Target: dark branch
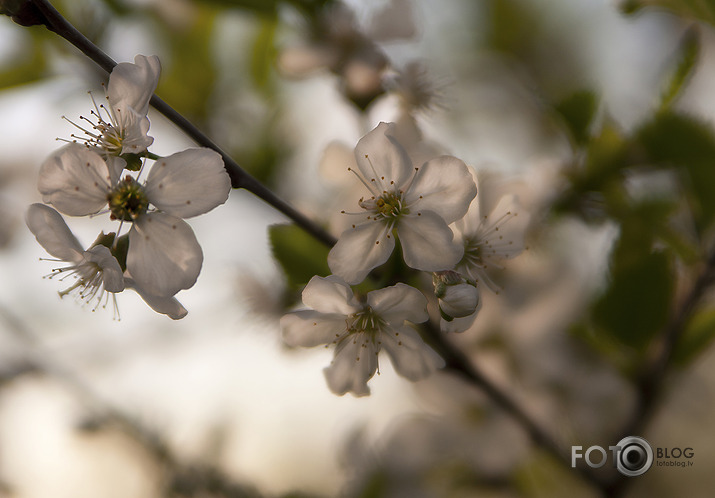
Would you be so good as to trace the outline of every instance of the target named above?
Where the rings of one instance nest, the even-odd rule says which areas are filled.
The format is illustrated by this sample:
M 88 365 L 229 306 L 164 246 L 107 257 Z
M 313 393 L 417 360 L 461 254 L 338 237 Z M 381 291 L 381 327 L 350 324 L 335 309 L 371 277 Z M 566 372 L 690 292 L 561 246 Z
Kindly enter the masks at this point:
M 620 437 L 643 434 L 655 413 L 655 409 L 664 396 L 664 382 L 670 367 L 675 349 L 695 309 L 712 283 L 715 272 L 715 249 L 713 249 L 702 271 L 661 335 L 662 339 L 657 353 L 651 363 L 646 366 L 639 378 L 637 386 L 637 403 L 632 415 L 625 425 Z M 629 477 L 619 476 L 608 486 L 609 496 L 618 497 L 623 495 L 629 484 Z
M 545 450 L 569 469 L 571 465 L 570 456 L 554 438 L 543 428 L 510 396 L 502 389 L 491 381 L 462 351 L 454 347 L 437 328 L 430 323 L 424 327 L 426 330 L 425 339 L 442 357 L 446 363 L 445 369 L 462 378 L 482 391 L 497 405 L 506 412 L 522 426 L 534 443 Z M 603 484 L 594 473 L 584 467 L 576 467 L 583 478 L 597 488 L 601 488 Z

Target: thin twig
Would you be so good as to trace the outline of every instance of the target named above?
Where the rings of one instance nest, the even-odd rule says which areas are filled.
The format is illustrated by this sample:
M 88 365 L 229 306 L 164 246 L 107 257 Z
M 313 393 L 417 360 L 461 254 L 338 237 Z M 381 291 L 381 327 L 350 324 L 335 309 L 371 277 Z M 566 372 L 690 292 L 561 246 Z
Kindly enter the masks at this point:
M 494 383 L 460 350 L 447 340 L 444 335 L 430 323 L 425 328 L 425 339 L 442 357 L 446 363 L 445 369 L 464 379 L 481 390 L 497 405 L 506 412 L 521 425 L 535 444 L 545 450 L 567 468 L 571 467 L 570 454 L 565 451 L 560 444 L 511 397 L 502 389 Z M 603 483 L 590 469 L 584 467 L 576 467 L 576 469 L 586 481 L 601 490 Z
M 199 145 L 212 149 L 221 155 L 234 188 L 242 188 L 252 193 L 285 215 L 308 233 L 324 244 L 331 247 L 337 240 L 320 226 L 305 216 L 279 197 L 238 165 L 238 163 L 225 152 L 206 135 L 182 115 L 155 94 L 150 101 L 151 105 L 191 138 Z M 48 0 L 31 0 L 44 17 L 46 27 L 69 42 L 109 74 L 117 63 L 80 32 L 56 10 Z
M 637 404 L 631 416 L 622 430 L 621 437 L 643 434 L 655 413 L 655 408 L 664 395 L 663 385 L 671 363 L 675 349 L 695 309 L 712 283 L 715 270 L 715 249 L 713 249 L 706 262 L 705 266 L 678 309 L 663 331 L 659 350 L 651 363 L 646 366 L 639 378 L 637 386 Z M 621 497 L 628 487 L 629 479 L 619 475 L 607 488 L 610 497 Z

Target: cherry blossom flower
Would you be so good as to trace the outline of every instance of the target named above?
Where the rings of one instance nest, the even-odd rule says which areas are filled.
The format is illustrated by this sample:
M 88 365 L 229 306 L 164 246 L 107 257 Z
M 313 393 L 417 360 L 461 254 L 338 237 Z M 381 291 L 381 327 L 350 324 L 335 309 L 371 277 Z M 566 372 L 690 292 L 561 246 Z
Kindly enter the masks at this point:
M 352 10 L 341 2 L 334 2 L 321 10 L 311 23 L 308 43 L 284 48 L 278 58 L 278 68 L 285 76 L 297 78 L 305 77 L 322 68 L 326 68 L 340 77 L 345 95 L 363 109 L 375 98 L 383 93 L 382 74 L 388 65 L 388 59 L 372 39 L 361 30 Z M 384 26 L 376 26 L 380 32 L 385 31 Z M 393 20 L 398 16 L 392 15 Z
M 127 268 L 140 288 L 151 295 L 163 297 L 172 296 L 182 289 L 190 288 L 196 282 L 203 260 L 203 254 L 192 230 L 182 219 L 206 213 L 227 200 L 231 185 L 220 155 L 208 149 L 189 149 L 158 160 L 149 171 L 146 182 L 142 184 L 130 175 L 115 183 L 106 164 L 98 154 L 79 145 L 70 144 L 57 152 L 42 165 L 38 185 L 44 201 L 52 204 L 61 212 L 75 216 L 92 215 L 108 204 L 112 219 L 133 223 L 129 233 L 129 251 L 127 257 Z
M 463 257 L 463 247 L 453 243 L 453 234 L 448 225 L 464 216 L 477 190 L 468 168 L 461 160 L 451 156 L 438 156 L 415 168 L 406 150 L 394 139 L 395 124 L 380 123 L 376 128 L 360 140 L 354 150 L 358 170 L 352 170 L 368 190 L 370 196 L 359 199 L 358 204 L 363 211 L 353 214 L 357 219 L 340 237 L 328 256 L 328 263 L 332 272 L 351 284 L 360 283 L 372 269 L 386 262 L 395 247 L 394 233 L 400 238 L 405 263 L 412 268 L 427 271 L 450 270 Z
M 494 207 L 486 206 L 480 206 L 480 202 L 474 201 L 466 216 L 454 225 L 464 248 L 464 256 L 455 269 L 477 282 L 484 283 L 492 292 L 499 293 L 499 285 L 494 282 L 491 273 L 495 270 L 502 270 L 504 260 L 510 259 L 520 254 L 524 249 L 524 237 L 530 218 L 528 213 L 520 212 L 520 207 L 515 195 L 502 195 Z
M 69 266 L 53 270 L 50 278 L 61 275 L 63 279 L 71 275 L 76 279 L 75 283 L 67 289 L 60 292 L 60 296 L 74 295 L 87 303 L 95 301 L 95 309 L 104 301 L 105 307 L 111 293 L 113 308 L 117 313 L 116 294 L 128 288 L 133 288 L 153 310 L 174 319 L 184 318 L 188 311 L 173 297 L 161 297 L 152 295 L 136 284 L 126 271 L 123 275 L 121 266 L 109 248 L 98 242 L 85 251 L 72 233 L 59 213 L 50 207 L 37 203 L 29 207 L 26 217 L 26 223 L 44 249 L 59 261 L 69 263 Z
M 103 156 L 117 176 L 127 165 L 127 159 L 131 162 L 129 167 L 134 170 L 138 170 L 141 163 L 136 156 L 144 153 L 153 142 L 153 138 L 147 135 L 150 125 L 147 115 L 150 100 L 157 86 L 161 70 L 159 59 L 155 56 L 148 57 L 141 55 L 136 55 L 134 63 L 118 63 L 111 72 L 105 96 L 108 105 L 98 104 L 92 96 L 94 107 L 91 111 L 91 118 L 80 116 L 80 120 L 86 122 L 84 125 L 69 121 L 82 131 L 82 135 L 71 135 L 75 142 L 80 142 Z
M 401 283 L 382 289 L 368 292 L 365 301 L 358 301 L 349 286 L 339 277 L 333 275 L 324 278 L 315 275 L 302 292 L 303 302 L 309 309 L 289 313 L 280 318 L 284 340 L 291 346 L 311 347 L 323 344 L 335 344 L 334 360 L 324 371 L 329 388 L 335 393 L 340 395 L 351 392 L 359 397 L 370 393 L 367 383 L 378 370 L 378 358 L 380 351 L 385 350 L 398 374 L 414 381 L 424 378 L 445 363 L 429 346 L 424 343 L 418 333 L 404 322 L 420 323 L 427 320 L 426 299 L 418 290 Z
M 428 111 L 445 107 L 442 90 L 446 83 L 437 81 L 431 78 L 424 63 L 417 61 L 413 61 L 407 64 L 388 80 L 388 84 L 397 94 L 402 112 L 411 115 L 421 111 Z
M 63 279 L 68 276 L 73 276 L 77 281 L 67 289 L 60 292 L 60 296 L 71 294 L 88 303 L 96 299 L 95 309 L 101 303 L 106 293 L 111 293 L 114 301 L 114 293 L 123 291 L 125 286 L 120 265 L 108 248 L 102 245 L 96 245 L 85 251 L 67 226 L 59 213 L 50 207 L 38 203 L 30 205 L 26 217 L 27 225 L 38 241 L 50 255 L 54 256 L 58 261 L 69 263 L 69 266 L 56 269 L 51 276 L 62 275 Z M 116 310 L 116 300 L 114 306 Z

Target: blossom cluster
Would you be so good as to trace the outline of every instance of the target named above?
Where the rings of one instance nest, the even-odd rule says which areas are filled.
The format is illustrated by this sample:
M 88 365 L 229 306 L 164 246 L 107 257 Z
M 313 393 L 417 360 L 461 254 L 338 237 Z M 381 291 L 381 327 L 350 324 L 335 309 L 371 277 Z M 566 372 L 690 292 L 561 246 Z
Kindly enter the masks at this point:
M 308 23 L 307 43 L 285 47 L 278 59 L 278 68 L 288 77 L 305 77 L 324 67 L 338 77 L 341 93 L 366 114 L 372 102 L 387 93 L 396 94 L 399 113 L 394 123 L 381 123 L 359 140 L 352 155 L 336 143 L 327 148 L 320 169 L 332 177 L 328 164 L 332 161 L 347 166 L 361 192 L 346 187 L 340 198 L 352 197 L 353 204 L 340 211 L 342 218 L 335 224 L 342 232 L 327 258 L 331 276 L 315 276 L 302 291 L 303 309 L 290 312 L 280 319 L 285 342 L 293 346 L 335 345 L 334 360 L 324 372 L 330 389 L 338 394 L 368 395 L 367 383 L 379 369 L 378 354 L 384 348 L 398 374 L 414 381 L 425 377 L 445 363 L 422 339 L 415 325 L 429 321 L 443 332 L 462 332 L 470 328 L 482 306 L 481 288 L 499 293 L 491 271 L 502 268 L 502 262 L 520 253 L 524 247 L 524 232 L 530 217 L 520 213 L 515 195 L 506 195 L 491 207 L 477 198 L 476 173 L 461 160 L 450 155 L 443 155 L 422 139 L 416 113 L 436 108 L 441 96 L 420 61 L 409 62 L 401 69 L 394 70 L 380 43 L 413 38 L 416 32 L 409 0 L 389 0 L 362 27 L 348 5 L 336 0 L 317 12 Z M 435 310 L 431 319 L 427 308 Z
M 400 143 L 398 126 L 394 123 L 381 123 L 356 143 L 353 166 L 347 168 L 363 187 L 354 212 L 341 211 L 352 220 L 328 255 L 328 265 L 333 275 L 313 277 L 303 290 L 302 299 L 305 308 L 290 312 L 281 319 L 284 340 L 290 345 L 308 347 L 324 344 L 335 346 L 334 360 L 324 371 L 330 389 L 337 394 L 352 393 L 359 396 L 369 394 L 367 383 L 379 369 L 378 358 L 382 348 L 386 351 L 397 373 L 411 380 L 422 379 L 445 364 L 441 357 L 426 344 L 413 325 L 429 321 L 428 304 L 431 300 L 440 314 L 438 318 L 442 332 L 464 332 L 473 323 L 482 304 L 480 293 L 483 286 L 498 293 L 499 288 L 490 274 L 493 269 L 501 268 L 501 262 L 520 253 L 524 246 L 523 236 L 529 216 L 519 215 L 516 198 L 510 195 L 502 197 L 493 209 L 479 205 L 475 177 L 470 167 L 456 157 L 443 155 L 415 163 L 420 154 L 412 154 Z M 395 274 L 389 261 L 404 263 L 411 273 L 410 282 L 420 282 L 420 273 L 431 274 L 431 287 L 419 290 L 402 282 L 362 294 L 354 292 L 351 286 L 374 287 L 377 281 L 409 278 L 404 272 Z
M 192 229 L 184 220 L 210 211 L 227 200 L 231 185 L 220 155 L 206 148 L 191 148 L 162 158 L 148 151 L 154 140 L 148 135 L 150 124 L 147 114 L 151 98 L 157 86 L 161 69 L 159 58 L 137 55 L 134 63 L 120 63 L 113 69 L 105 90 L 105 103 L 99 104 L 92 98 L 93 108 L 89 117 L 80 117 L 80 124 L 72 123 L 82 132 L 50 156 L 40 167 L 38 186 L 44 204 L 37 203 L 30 206 L 26 218 L 28 227 L 49 254 L 68 265 L 54 270 L 52 275 L 72 276 L 75 280 L 60 296 L 71 294 L 96 308 L 101 305 L 106 306 L 110 299 L 116 311 L 116 294 L 130 288 L 135 290 L 151 308 L 174 319 L 181 319 L 188 311 L 173 297 L 181 290 L 191 288 L 198 278 L 203 261 L 203 253 Z M 107 233 L 102 232 L 86 251 L 70 230 L 61 214 L 73 217 L 107 215 L 117 228 Z

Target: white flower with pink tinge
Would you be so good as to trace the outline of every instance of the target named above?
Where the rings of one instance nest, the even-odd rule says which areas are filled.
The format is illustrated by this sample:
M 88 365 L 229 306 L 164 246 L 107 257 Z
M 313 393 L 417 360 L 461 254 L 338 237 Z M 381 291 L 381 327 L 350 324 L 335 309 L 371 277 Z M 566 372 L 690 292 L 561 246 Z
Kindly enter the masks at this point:
M 309 309 L 289 313 L 280 318 L 284 341 L 291 346 L 313 347 L 324 344 L 335 344 L 334 360 L 324 371 L 329 388 L 335 393 L 340 395 L 350 392 L 360 397 L 370 393 L 367 383 L 378 370 L 378 357 L 382 349 L 386 351 L 397 373 L 413 381 L 424 378 L 445 364 L 442 358 L 425 344 L 417 332 L 405 322 L 421 323 L 428 319 L 425 297 L 416 289 L 401 283 L 382 289 L 368 292 L 364 301 L 357 300 L 350 287 L 339 277 L 332 275 L 326 278 L 314 276 L 302 292 L 303 302 Z
M 396 140 L 394 124 L 380 123 L 376 128 L 360 140 L 354 150 L 358 170 L 352 170 L 368 190 L 368 196 L 360 199 L 357 203 L 363 212 L 349 214 L 355 216 L 355 222 L 341 234 L 337 243 L 329 253 L 328 262 L 331 271 L 352 285 L 362 281 L 372 269 L 386 262 L 395 247 L 395 235 L 399 238 L 405 263 L 412 268 L 427 271 L 450 270 L 463 257 L 463 247 L 453 242 L 453 234 L 448 225 L 464 216 L 477 190 L 468 168 L 461 160 L 451 156 L 439 156 L 415 167 L 406 151 Z

